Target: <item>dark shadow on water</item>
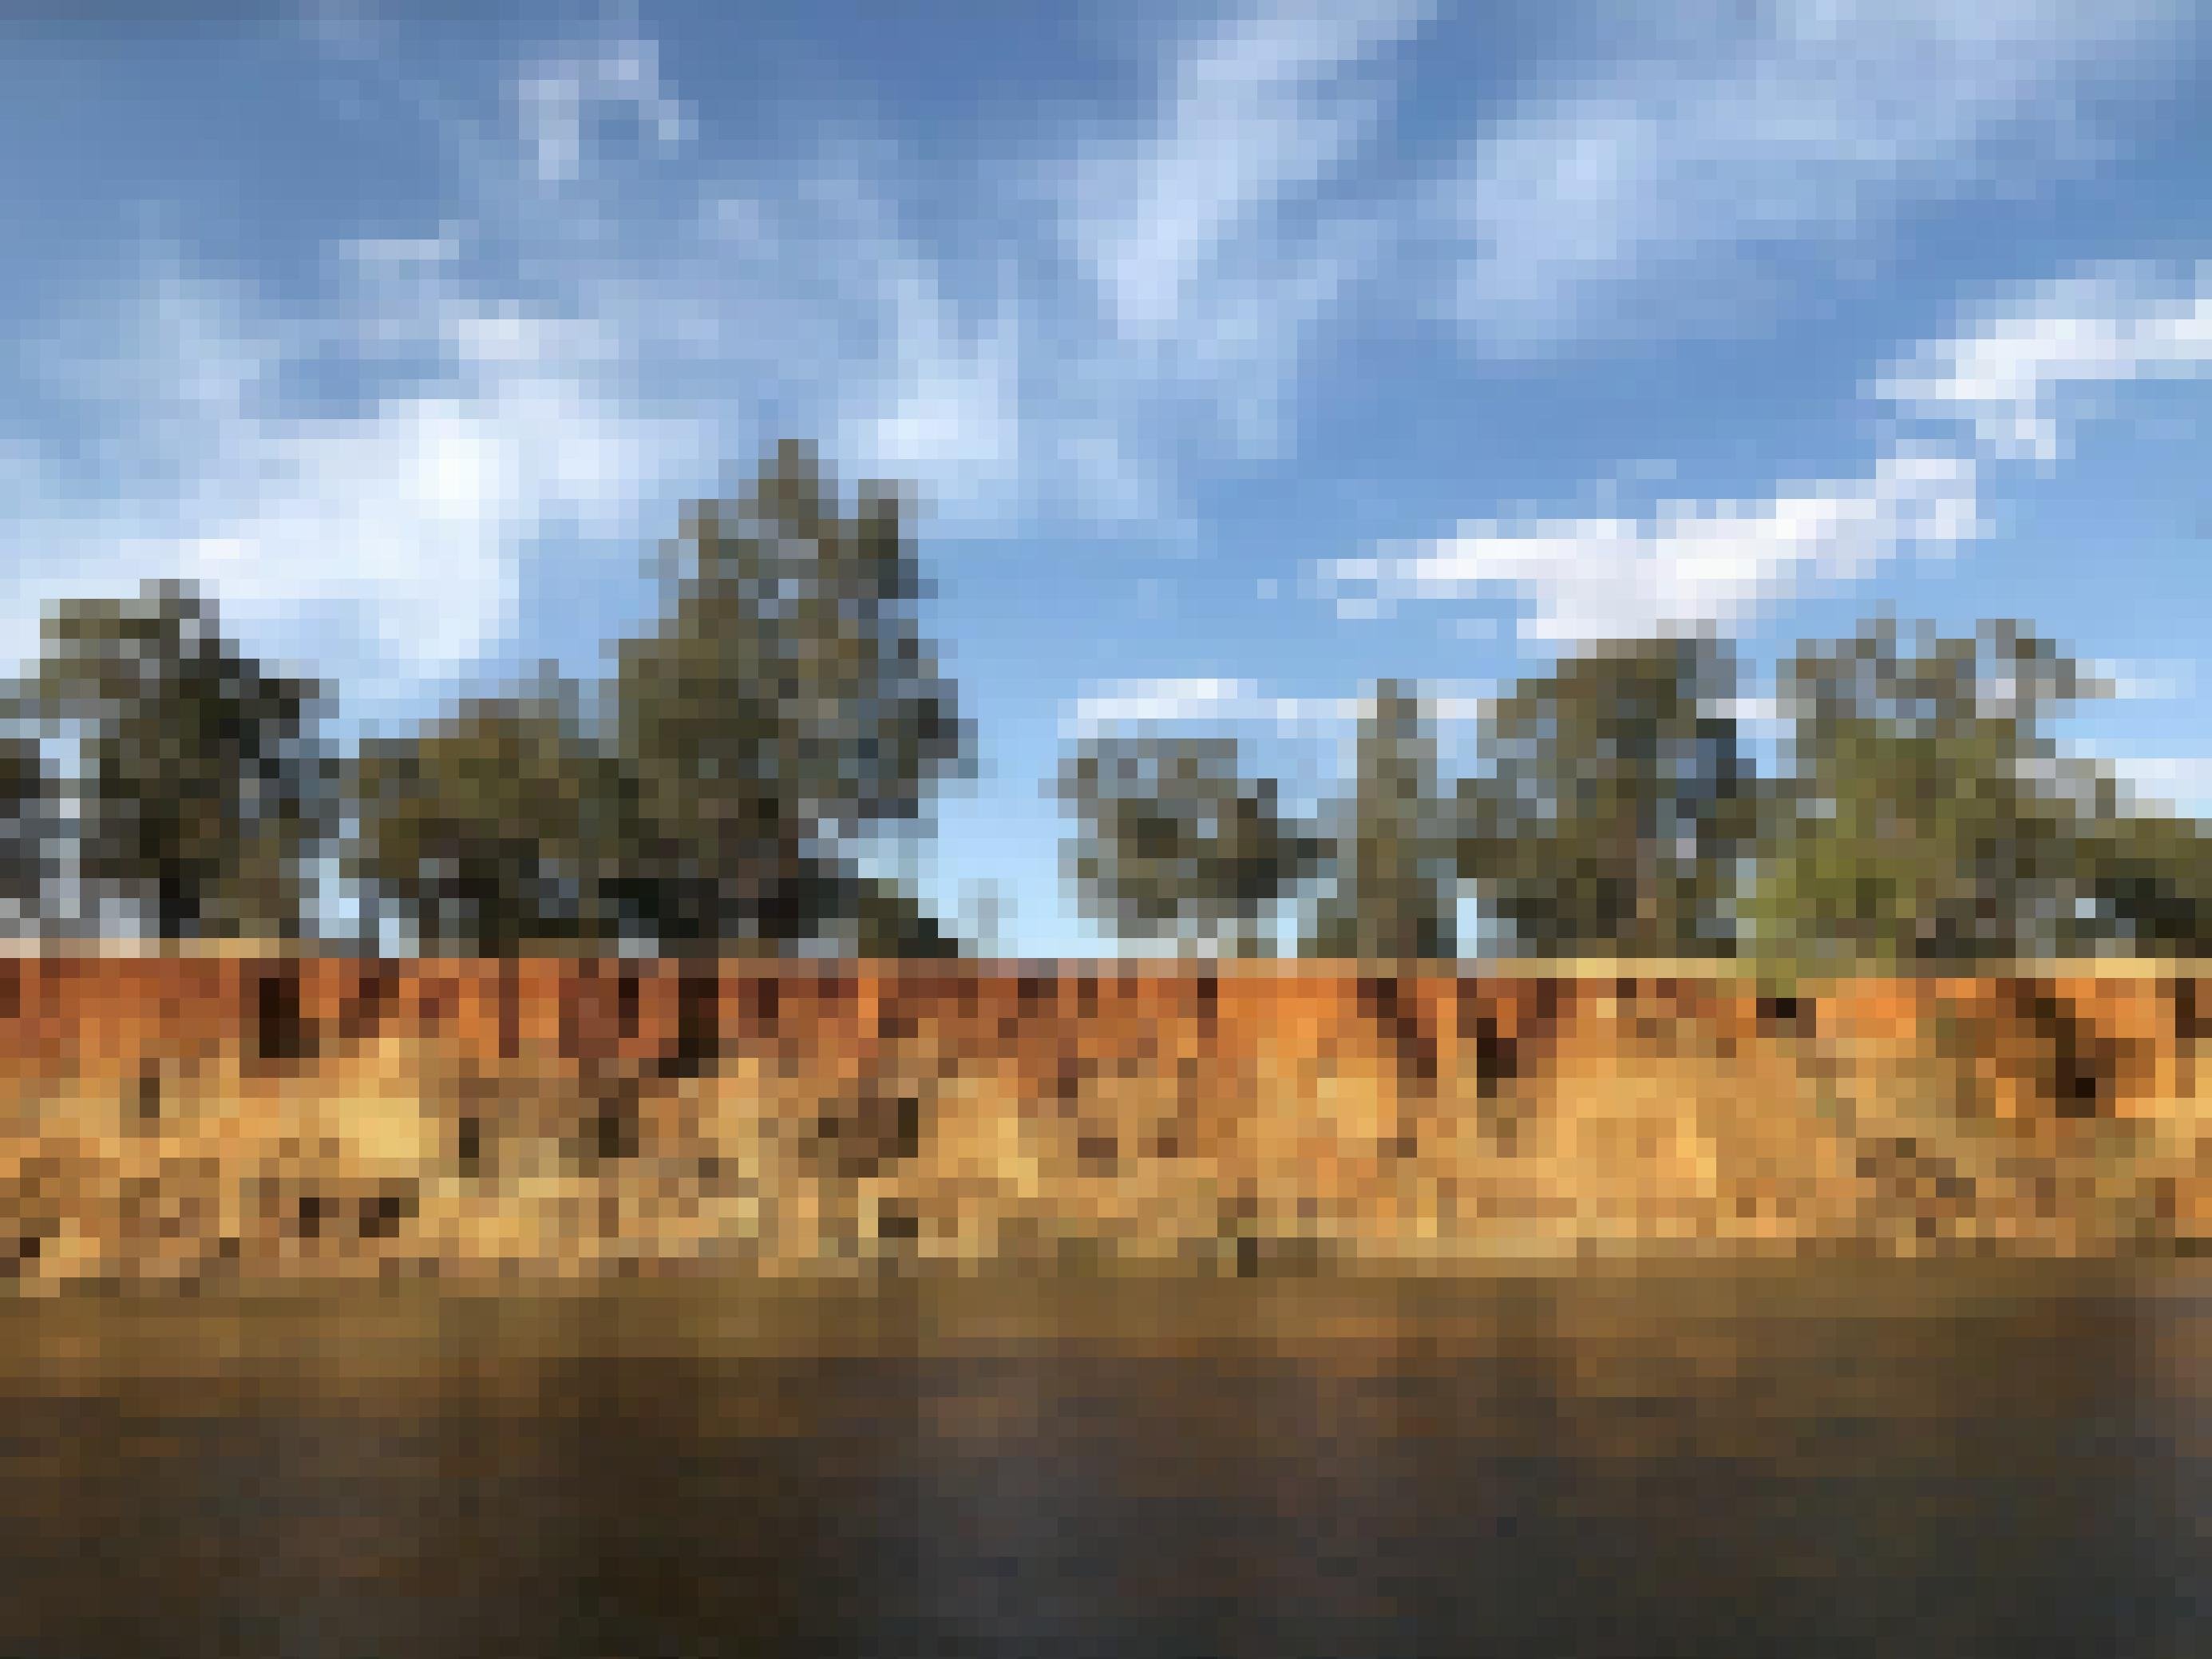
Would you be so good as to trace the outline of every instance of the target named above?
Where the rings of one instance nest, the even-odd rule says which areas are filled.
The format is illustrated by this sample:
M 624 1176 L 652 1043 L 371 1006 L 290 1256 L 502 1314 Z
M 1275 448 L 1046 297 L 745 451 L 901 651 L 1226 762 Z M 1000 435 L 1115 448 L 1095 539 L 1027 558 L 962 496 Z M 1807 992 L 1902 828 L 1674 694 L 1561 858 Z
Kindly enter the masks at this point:
M 2175 1279 L 2135 1286 L 2057 1271 L 1985 1280 L 1959 1268 L 1485 1284 L 929 1288 L 768 1304 L 745 1286 L 512 1304 L 356 1295 L 269 1310 L 150 1304 L 5 1310 L 0 1449 L 0 1652 L 9 1654 L 970 1654 L 2182 1655 L 2212 1651 L 2197 1595 L 2212 1578 L 2212 1305 Z

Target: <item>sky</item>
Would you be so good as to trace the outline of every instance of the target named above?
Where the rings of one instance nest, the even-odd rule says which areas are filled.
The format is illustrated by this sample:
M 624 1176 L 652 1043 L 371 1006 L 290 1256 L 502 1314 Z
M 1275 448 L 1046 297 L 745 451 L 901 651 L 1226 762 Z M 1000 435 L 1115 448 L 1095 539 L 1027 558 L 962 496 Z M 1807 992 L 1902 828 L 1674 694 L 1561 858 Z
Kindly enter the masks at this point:
M 0 21 L 0 303 L 19 349 L 0 357 L 0 659 L 34 653 L 42 607 L 170 575 L 198 581 L 247 649 L 332 681 L 341 735 L 416 721 L 551 661 L 584 678 L 661 604 L 647 562 L 693 499 L 734 489 L 781 437 L 811 442 L 845 486 L 885 477 L 913 489 L 927 629 L 975 725 L 978 775 L 942 796 L 930 836 L 883 852 L 974 938 L 1028 956 L 1115 952 L 1077 914 L 1048 778 L 1072 738 L 1107 728 L 1235 733 L 1302 804 L 1335 787 L 1374 680 L 1406 675 L 1434 691 L 1447 772 L 1468 763 L 1483 697 L 1594 641 L 1689 626 L 1736 642 L 1753 716 L 1777 653 L 1883 611 L 1956 630 L 2020 617 L 2109 672 L 2117 693 L 2060 731 L 2152 799 L 2212 811 L 2212 736 L 2197 716 L 2212 535 L 2212 15 L 2187 0 L 1416 4 L 1042 7 L 1012 3 L 556 6 L 245 0 L 183 23 L 147 0 Z

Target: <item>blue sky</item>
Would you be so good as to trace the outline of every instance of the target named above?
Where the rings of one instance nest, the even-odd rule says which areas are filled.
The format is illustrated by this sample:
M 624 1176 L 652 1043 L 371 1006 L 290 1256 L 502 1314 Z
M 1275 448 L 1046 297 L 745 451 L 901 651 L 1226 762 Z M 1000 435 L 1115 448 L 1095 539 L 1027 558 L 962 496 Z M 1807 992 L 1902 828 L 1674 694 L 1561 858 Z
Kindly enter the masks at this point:
M 94 8 L 100 23 L 0 24 L 0 301 L 25 349 L 0 361 L 0 654 L 32 651 L 42 604 L 173 574 L 202 580 L 249 647 L 335 678 L 342 732 L 412 720 L 551 657 L 580 676 L 658 603 L 642 562 L 691 498 L 735 481 L 781 435 L 813 441 L 846 480 L 888 476 L 918 488 L 929 621 L 975 720 L 982 775 L 947 796 L 912 868 L 936 902 L 975 926 L 994 894 L 1000 948 L 1063 955 L 1112 949 L 1075 918 L 1045 781 L 1068 736 L 1117 720 L 1242 734 L 1304 799 L 1333 783 L 1372 679 L 1403 673 L 1436 686 L 1447 759 L 1466 754 L 1482 696 L 1586 641 L 1690 623 L 1737 638 L 1756 672 L 1794 638 L 1838 634 L 1881 607 L 1954 626 L 2023 615 L 2112 672 L 2122 694 L 2063 734 L 2156 795 L 2212 807 L 2212 741 L 2197 716 L 2212 513 L 2204 421 L 2212 406 L 2212 25 L 2188 0 L 1632 5 L 933 7 L 832 3 L 801 7 L 466 8 L 458 24 L 419 4 L 231 8 L 223 24 L 156 24 L 156 8 Z

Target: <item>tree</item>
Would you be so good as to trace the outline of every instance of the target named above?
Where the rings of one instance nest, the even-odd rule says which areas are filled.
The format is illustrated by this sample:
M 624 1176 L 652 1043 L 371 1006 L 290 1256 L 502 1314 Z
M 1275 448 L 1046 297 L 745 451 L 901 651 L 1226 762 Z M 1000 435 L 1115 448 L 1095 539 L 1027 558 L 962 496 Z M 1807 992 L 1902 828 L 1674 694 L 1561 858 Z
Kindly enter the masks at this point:
M 883 889 L 853 878 L 842 855 L 849 839 L 883 825 L 918 817 L 931 786 L 963 763 L 968 740 L 951 684 L 939 677 L 910 611 L 921 591 L 901 502 L 895 490 L 868 485 L 848 515 L 805 446 L 786 442 L 740 501 L 701 503 L 690 512 L 674 546 L 675 597 L 654 632 L 620 646 L 611 686 L 609 749 L 635 783 L 641 824 L 629 895 L 664 945 L 784 950 L 856 921 L 851 908 Z
M 2110 941 L 2133 953 L 2153 956 L 2212 956 L 2212 834 L 2201 821 L 2160 811 L 2117 813 L 2089 820 L 2081 864 L 2088 910 L 2078 930 L 2095 942 Z
M 1436 758 L 1418 697 L 1401 683 L 1391 679 L 1379 684 L 1358 738 L 1352 795 L 1331 860 L 1337 890 L 1322 901 L 1305 947 L 1309 955 L 1377 960 L 1449 957 L 1456 955 L 1451 848 L 1436 779 Z
M 1274 781 L 1245 777 L 1234 738 L 1145 736 L 1091 738 L 1064 762 L 1054 791 L 1081 826 L 1067 860 L 1084 914 L 1125 939 L 1176 939 L 1190 948 L 1202 943 L 1232 957 L 1258 954 L 1266 915 L 1319 866 L 1324 848 L 1318 836 L 1278 810 Z
M 22 935 L 33 933 L 45 915 L 45 881 L 55 852 L 57 789 L 35 737 L 11 736 L 0 739 L 0 932 Z
M 137 904 L 161 939 L 212 937 L 300 938 L 306 930 L 307 855 L 327 829 L 330 769 L 309 739 L 326 696 L 319 683 L 269 674 L 221 635 L 215 608 L 189 586 L 167 581 L 147 586 L 137 599 L 65 601 L 44 619 L 42 655 L 27 691 L 38 722 L 82 730 L 86 765 L 81 788 L 81 874 L 88 889 Z
M 1461 781 L 1457 873 L 1478 884 L 1492 913 L 1509 926 L 1516 948 L 1541 956 L 1593 952 L 1656 957 L 1727 955 L 1735 946 L 1734 896 L 1740 860 L 1749 851 L 1758 809 L 1758 783 L 1724 702 L 1735 693 L 1734 659 L 1711 638 L 1686 635 L 1601 646 L 1519 683 L 1491 708 L 1485 725 L 1486 770 Z
M 624 875 L 629 838 L 640 832 L 634 788 L 578 720 L 572 689 L 557 682 L 532 694 L 465 700 L 453 718 L 398 738 L 365 740 L 350 770 L 347 793 L 359 828 L 347 872 L 364 885 L 366 903 L 392 905 L 422 948 L 497 957 L 526 945 L 564 942 L 600 947 L 638 932 L 641 920 Z
M 1938 637 L 1923 623 L 1915 649 L 1907 650 L 1893 620 L 1881 619 L 1846 641 L 1802 647 L 1782 674 L 1784 707 L 1794 724 L 1795 769 L 1778 794 L 1751 910 L 1760 955 L 1837 959 L 1887 967 L 2006 958 L 2079 945 L 2088 935 L 2081 915 L 2119 871 L 2113 862 L 2130 837 L 2103 835 L 2066 791 L 2038 781 L 2058 777 L 2055 749 L 2042 730 L 2051 712 L 2102 689 L 2048 641 L 2008 621 L 1984 624 L 1973 638 Z

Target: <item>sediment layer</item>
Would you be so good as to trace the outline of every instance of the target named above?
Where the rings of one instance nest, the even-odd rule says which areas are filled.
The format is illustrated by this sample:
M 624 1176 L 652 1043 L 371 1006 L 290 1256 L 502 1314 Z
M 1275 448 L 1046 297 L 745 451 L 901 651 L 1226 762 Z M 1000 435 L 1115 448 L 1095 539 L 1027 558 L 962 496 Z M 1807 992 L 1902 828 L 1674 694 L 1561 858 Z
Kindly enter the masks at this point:
M 19 1287 L 210 1279 L 1116 1270 L 1213 1273 L 1468 1272 L 1600 1255 L 2174 1255 L 2212 1239 L 2212 1132 L 2198 1106 L 2197 1045 L 2212 1028 L 2212 969 L 2058 963 L 1969 978 L 1842 979 L 1778 993 L 1705 967 L 1604 966 L 1497 973 L 1308 964 L 720 963 L 547 958 L 503 962 L 100 954 L 0 957 L 0 1253 Z

